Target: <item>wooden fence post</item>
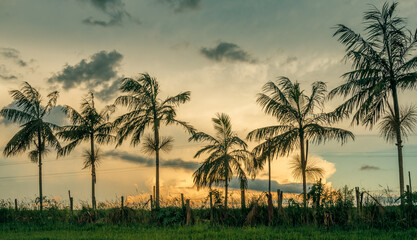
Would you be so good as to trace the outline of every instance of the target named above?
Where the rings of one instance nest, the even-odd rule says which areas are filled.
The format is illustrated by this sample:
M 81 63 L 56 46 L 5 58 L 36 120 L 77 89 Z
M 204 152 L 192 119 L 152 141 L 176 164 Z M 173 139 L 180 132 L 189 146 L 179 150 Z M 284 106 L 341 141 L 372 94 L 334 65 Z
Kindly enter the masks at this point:
M 121 196 L 121 209 L 125 208 L 124 207 L 124 196 Z
M 411 176 L 410 171 L 408 171 L 409 179 L 410 192 L 412 193 L 412 189 L 411 180 Z
M 280 193 L 280 189 L 277 189 L 277 207 L 279 211 L 279 205 Z
M 356 199 L 357 213 L 359 217 L 360 214 L 360 194 L 359 187 L 355 187 Z
M 155 186 L 153 186 L 153 192 L 154 200 L 153 198 L 154 202 L 154 206 L 156 206 L 156 193 Z
M 184 196 L 182 192 L 181 195 L 181 205 L 183 209 L 185 209 L 184 198 Z
M 73 197 L 70 197 L 70 209 L 72 216 L 73 214 Z
M 190 204 L 190 199 L 187 199 L 186 202 L 186 225 L 191 225 L 192 223 L 192 214 Z
M 151 194 L 150 197 L 150 203 L 151 211 L 154 207 L 153 204 L 154 206 L 153 202 L 153 199 Z
M 69 189 L 68 191 L 68 194 L 70 203 L 70 207 L 71 215 L 73 215 L 73 197 L 71 197 L 71 193 Z
M 14 203 L 15 201 L 15 211 L 18 211 L 17 199 L 15 199 Z
M 283 191 L 282 191 L 278 189 L 277 191 L 278 197 L 278 210 L 281 210 L 282 209 L 283 195 Z

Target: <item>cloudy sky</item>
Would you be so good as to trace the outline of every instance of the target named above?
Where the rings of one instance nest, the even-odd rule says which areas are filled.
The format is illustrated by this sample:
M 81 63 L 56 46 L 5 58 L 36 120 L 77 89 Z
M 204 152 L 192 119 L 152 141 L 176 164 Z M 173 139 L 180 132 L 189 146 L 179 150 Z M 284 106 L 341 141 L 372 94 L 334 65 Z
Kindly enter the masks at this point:
M 100 108 L 113 102 L 118 93 L 118 83 L 122 77 L 136 77 L 140 73 L 147 72 L 159 80 L 163 97 L 187 90 L 191 90 L 191 101 L 180 107 L 177 117 L 192 124 L 199 130 L 213 134 L 210 119 L 218 112 L 225 112 L 231 116 L 234 130 L 243 138 L 252 129 L 274 123 L 274 119 L 264 115 L 255 100 L 263 84 L 282 75 L 300 83 L 307 91 L 313 81 L 325 81 L 331 90 L 343 81 L 339 76 L 351 68 L 343 62 L 344 48 L 332 35 L 336 24 L 343 23 L 360 32 L 363 12 L 373 4 L 380 7 L 384 1 L 340 0 L 294 1 L 286 0 L 240 1 L 194 0 L 130 0 L 16 1 L 2 0 L 0 4 L 0 108 L 12 104 L 8 91 L 20 88 L 23 81 L 27 81 L 40 90 L 44 96 L 52 90 L 60 90 L 59 105 L 70 105 L 77 108 L 83 96 L 90 90 L 95 91 Z M 356 141 L 342 146 L 333 142 L 320 146 L 310 146 L 310 153 L 326 171 L 325 180 L 338 189 L 345 185 L 362 187 L 372 191 L 387 187 L 397 190 L 398 175 L 395 148 L 379 138 L 377 131 L 349 125 L 349 120 L 338 125 L 351 129 L 357 136 Z M 131 195 L 150 192 L 155 180 L 152 156 L 145 156 L 139 147 L 134 148 L 126 144 L 114 150 L 113 146 L 101 146 L 104 157 L 98 171 L 97 196 L 99 200 L 112 200 L 121 195 Z M 203 145 L 187 142 L 187 134 L 177 127 L 162 128 L 162 135 L 175 137 L 174 149 L 169 153 L 162 155 L 161 180 L 163 196 L 174 196 L 180 192 L 193 191 L 191 175 L 203 159 L 193 159 L 194 152 Z M 90 176 L 88 170 L 82 170 L 82 152 L 88 145 L 83 145 L 68 157 L 56 159 L 52 152 L 44 163 L 44 192 L 48 197 L 57 196 L 65 197 L 69 188 L 78 198 L 88 200 L 90 195 Z M 0 198 L 34 198 L 38 191 L 36 165 L 30 162 L 25 154 L 11 158 L 0 157 Z M 273 187 L 296 193 L 301 185 L 294 180 L 289 169 L 289 157 L 275 160 L 272 167 Z M 410 136 L 404 149 L 405 171 L 413 171 L 417 166 L 417 136 Z M 400 15 L 408 18 L 408 27 L 415 29 L 417 25 L 417 2 L 413 0 L 401 0 L 398 9 Z M 17 125 L 2 121 L 0 125 L 0 147 L 2 148 L 18 129 Z M 266 190 L 266 172 L 260 172 L 257 180 L 248 185 L 255 190 Z M 416 103 L 415 93 L 406 92 L 400 96 L 403 104 Z M 51 115 L 51 121 L 66 125 L 66 119 L 58 110 Z M 329 111 L 340 103 L 340 98 L 325 105 Z

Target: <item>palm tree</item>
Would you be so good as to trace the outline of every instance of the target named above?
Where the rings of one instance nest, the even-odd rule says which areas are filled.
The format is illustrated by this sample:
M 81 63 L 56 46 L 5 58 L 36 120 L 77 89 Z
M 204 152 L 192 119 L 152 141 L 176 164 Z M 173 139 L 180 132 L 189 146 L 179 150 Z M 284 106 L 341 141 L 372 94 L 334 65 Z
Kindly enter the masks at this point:
M 178 95 L 161 100 L 159 96 L 160 89 L 157 80 L 146 73 L 142 73 L 138 79 L 127 78 L 123 79 L 120 90 L 129 95 L 120 96 L 116 99 L 115 104 L 128 107 L 129 112 L 117 118 L 114 123 L 116 126 L 120 126 L 118 133 L 118 145 L 122 144 L 127 137 L 131 135 L 131 145 L 135 146 L 140 143 L 146 130 L 150 128 L 153 132 L 156 167 L 156 191 L 155 195 L 156 208 L 159 208 L 159 151 L 162 146 L 161 140 L 159 134 L 160 128 L 162 124 L 168 125 L 175 124 L 184 127 L 190 134 L 194 133 L 194 128 L 187 123 L 176 119 L 176 108 L 180 105 L 190 100 L 190 92 L 188 91 L 179 93 Z
M 380 131 L 380 135 L 385 138 L 386 141 L 391 143 L 395 142 L 396 138 L 396 129 L 399 128 L 403 138 L 407 138 L 409 133 L 413 133 L 417 125 L 417 110 L 416 106 L 411 106 L 407 107 L 400 107 L 400 112 L 399 124 L 394 116 L 394 112 L 392 110 L 384 116 L 378 125 Z
M 315 182 L 323 177 L 324 171 L 324 169 L 318 166 L 316 162 L 317 161 L 311 160 L 307 161 L 305 166 L 301 161 L 300 155 L 296 155 L 291 159 L 290 163 L 290 167 L 292 170 L 292 172 L 294 179 L 298 180 L 302 180 L 303 178 L 303 172 L 305 172 L 306 181 L 311 182 Z
M 278 148 L 277 148 L 275 143 L 269 138 L 266 139 L 266 140 L 257 146 L 252 150 L 253 155 L 256 156 L 256 167 L 257 169 L 262 170 L 265 163 L 267 162 L 268 164 L 268 192 L 270 196 L 271 194 L 271 162 L 277 154 Z
M 23 87 L 19 90 L 14 90 L 10 91 L 13 101 L 14 107 L 4 108 L 0 111 L 0 115 L 6 119 L 13 122 L 19 123 L 21 128 L 12 138 L 7 144 L 3 152 L 4 155 L 8 157 L 19 154 L 33 148 L 35 149 L 29 152 L 29 156 L 32 162 L 38 163 L 39 171 L 39 199 L 40 209 L 42 212 L 43 206 L 42 179 L 42 158 L 48 151 L 47 147 L 51 147 L 57 150 L 61 148 L 60 144 L 55 135 L 54 136 L 54 131 L 59 129 L 59 126 L 49 122 L 45 121 L 45 117 L 49 114 L 51 109 L 55 106 L 58 96 L 58 91 L 53 91 L 47 95 L 48 100 L 46 105 L 42 105 L 42 98 L 38 91 L 25 81 Z
M 330 92 L 330 98 L 339 95 L 350 98 L 334 111 L 341 116 L 354 112 L 352 124 L 361 124 L 371 128 L 383 117 L 387 108 L 391 108 L 396 122 L 400 124 L 400 111 L 398 97 L 398 91 L 415 88 L 417 81 L 417 58 L 413 53 L 417 40 L 417 30 L 413 33 L 405 27 L 405 19 L 397 16 L 396 11 L 397 3 L 385 3 L 380 10 L 375 7 L 364 13 L 365 33 L 366 37 L 362 37 L 359 33 L 342 24 L 337 25 L 334 36 L 338 36 L 339 42 L 346 46 L 346 54 L 345 59 L 351 61 L 353 70 L 344 74 L 345 82 Z M 400 193 L 401 197 L 404 192 L 403 159 L 402 154 L 402 136 L 399 124 L 395 128 L 396 143 L 398 155 Z M 404 204 L 403 197 L 400 204 Z
M 244 168 L 248 170 L 249 173 L 253 173 L 253 158 L 251 158 L 251 153 L 247 149 L 247 144 L 233 132 L 230 117 L 223 113 L 220 114 L 216 114 L 216 118 L 211 118 L 217 135 L 213 136 L 209 135 L 203 132 L 198 132 L 188 139 L 190 141 L 203 142 L 208 142 L 208 144 L 198 151 L 194 156 L 195 159 L 206 153 L 209 155 L 198 169 L 193 174 L 193 180 L 198 189 L 205 186 L 209 186 L 223 182 L 225 187 L 225 194 L 224 207 L 227 208 L 228 192 L 228 185 L 233 176 L 237 176 L 241 181 L 241 188 L 245 188 L 247 178 Z
M 91 168 L 92 183 L 92 208 L 95 209 L 96 207 L 95 186 L 96 182 L 96 172 L 97 162 L 99 158 L 98 153 L 98 149 L 95 148 L 95 143 L 102 144 L 107 144 L 116 140 L 115 136 L 111 135 L 114 129 L 113 125 L 109 120 L 111 113 L 113 113 L 115 109 L 114 105 L 107 106 L 100 112 L 98 112 L 95 106 L 94 95 L 91 91 L 82 101 L 81 106 L 81 111 L 79 112 L 73 108 L 67 105 L 63 106 L 63 110 L 70 120 L 72 124 L 61 129 L 56 135 L 69 143 L 59 151 L 59 155 L 63 156 L 67 155 L 74 150 L 76 146 L 83 142 L 90 142 L 90 150 L 86 152 L 84 157 L 85 159 L 84 168 Z
M 334 119 L 333 114 L 315 113 L 315 108 L 322 108 L 326 93 L 326 84 L 322 82 L 315 82 L 312 84 L 311 95 L 307 96 L 301 88 L 298 82 L 292 83 L 287 77 L 281 77 L 275 82 L 271 81 L 265 84 L 263 88 L 263 93 L 258 94 L 257 102 L 261 105 L 265 113 L 275 117 L 280 125 L 268 126 L 254 130 L 248 134 L 247 139 L 254 140 L 270 139 L 258 146 L 259 155 L 264 156 L 270 156 L 287 155 L 295 149 L 299 148 L 301 162 L 303 166 L 307 166 L 305 146 L 305 142 L 309 140 L 317 144 L 323 143 L 329 140 L 334 139 L 339 141 L 343 144 L 349 138 L 354 139 L 354 135 L 349 131 L 338 128 L 330 127 L 330 121 Z M 304 206 L 307 207 L 306 200 L 306 176 L 305 167 L 303 167 L 302 177 L 303 179 L 303 186 Z M 271 153 L 267 153 L 272 149 L 270 145 L 274 145 L 276 150 Z

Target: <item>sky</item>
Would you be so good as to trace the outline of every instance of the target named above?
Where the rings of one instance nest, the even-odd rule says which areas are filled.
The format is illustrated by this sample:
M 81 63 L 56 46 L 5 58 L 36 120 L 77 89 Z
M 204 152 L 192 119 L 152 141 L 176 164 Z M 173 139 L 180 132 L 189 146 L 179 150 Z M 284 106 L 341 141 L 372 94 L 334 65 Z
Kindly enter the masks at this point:
M 264 114 L 256 102 L 256 96 L 266 82 L 283 75 L 299 83 L 308 92 L 313 81 L 325 81 L 329 90 L 343 83 L 341 75 L 350 70 L 350 64 L 343 61 L 344 48 L 333 36 L 335 24 L 342 23 L 359 32 L 363 32 L 362 13 L 373 5 L 380 7 L 384 1 L 340 0 L 261 1 L 243 0 L 236 1 L 206 0 L 88 0 L 56 1 L 50 0 L 20 1 L 2 0 L 0 4 L 0 107 L 8 107 L 12 101 L 8 91 L 20 88 L 25 80 L 45 95 L 54 90 L 60 91 L 58 105 L 69 105 L 77 109 L 89 90 L 95 92 L 98 108 L 112 103 L 119 94 L 118 85 L 123 77 L 136 77 L 145 72 L 158 79 L 163 97 L 174 95 L 182 91 L 191 91 L 191 101 L 178 108 L 178 118 L 191 124 L 200 131 L 213 134 L 211 118 L 221 111 L 230 115 L 234 130 L 243 138 L 253 129 L 276 123 L 274 119 Z M 336 126 L 349 129 L 356 134 L 356 140 L 341 146 L 337 141 L 310 147 L 310 154 L 325 171 L 325 181 L 335 188 L 358 186 L 373 191 L 388 187 L 398 191 L 398 171 L 395 146 L 384 141 L 375 129 L 370 130 L 360 126 L 351 126 L 348 119 Z M 97 197 L 99 201 L 111 201 L 122 195 L 149 194 L 155 181 L 153 157 L 144 154 L 140 148 L 124 144 L 116 149 L 112 146 L 100 146 L 103 156 L 97 175 Z M 162 154 L 161 173 L 161 197 L 176 196 L 180 193 L 197 194 L 192 182 L 192 173 L 204 159 L 194 159 L 193 155 L 204 144 L 188 143 L 188 134 L 176 126 L 161 128 L 161 135 L 175 138 L 173 151 Z M 55 153 L 50 153 L 44 163 L 44 193 L 49 197 L 65 198 L 69 189 L 79 199 L 87 201 L 90 195 L 90 177 L 88 169 L 82 170 L 82 153 L 89 147 L 85 143 L 68 157 L 56 159 Z M 26 154 L 8 158 L 0 155 L 0 199 L 26 198 L 33 199 L 38 194 L 37 166 L 30 162 Z M 273 189 L 280 188 L 288 192 L 300 192 L 300 182 L 294 179 L 289 168 L 290 156 L 274 160 L 272 166 Z M 417 166 L 417 135 L 410 135 L 404 148 L 404 170 L 413 173 Z M 398 9 L 399 15 L 407 18 L 407 26 L 415 30 L 417 22 L 417 2 L 413 0 L 401 0 Z M 0 150 L 19 129 L 17 124 L 0 121 Z M 248 185 L 251 190 L 265 191 L 267 187 L 267 172 L 263 171 Z M 415 92 L 402 92 L 400 98 L 401 105 L 416 104 Z M 58 109 L 52 112 L 49 120 L 64 125 L 69 123 Z M 342 99 L 326 102 L 326 111 L 338 106 Z M 119 109 L 115 115 L 123 113 L 124 109 Z M 238 187 L 238 182 L 232 182 L 232 187 Z M 257 143 L 249 143 L 252 148 Z

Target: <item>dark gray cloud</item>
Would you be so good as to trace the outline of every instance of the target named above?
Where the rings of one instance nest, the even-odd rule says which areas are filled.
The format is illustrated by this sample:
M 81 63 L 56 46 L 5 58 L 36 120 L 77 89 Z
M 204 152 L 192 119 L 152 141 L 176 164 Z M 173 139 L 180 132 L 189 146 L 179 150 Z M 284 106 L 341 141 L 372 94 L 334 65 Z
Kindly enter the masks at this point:
M 82 21 L 84 24 L 104 27 L 119 26 L 123 24 L 124 19 L 132 20 L 137 23 L 141 23 L 137 20 L 133 20 L 131 16 L 125 9 L 125 4 L 120 0 L 88 0 L 89 3 L 94 7 L 105 14 L 109 17 L 108 21 L 93 19 L 93 17 L 88 17 Z
M 64 89 L 69 89 L 77 87 L 85 83 L 87 87 L 92 88 L 103 86 L 108 86 L 110 81 L 118 78 L 118 73 L 116 69 L 120 65 L 123 55 L 116 51 L 109 52 L 101 51 L 93 55 L 92 55 L 90 59 L 84 59 L 75 65 L 74 66 L 66 65 L 61 72 L 55 75 L 48 79 L 48 82 L 53 83 L 57 83 L 62 84 Z
M 151 166 L 155 166 L 155 160 L 151 158 L 146 158 L 141 156 L 130 154 L 126 152 L 114 151 L 108 151 L 103 153 L 103 156 L 108 156 L 131 162 L 140 164 L 151 167 Z M 188 170 L 193 171 L 197 169 L 200 165 L 199 163 L 195 162 L 191 162 L 180 159 L 173 159 L 169 160 L 160 160 L 160 163 L 161 167 L 167 167 L 171 168 Z
M 365 164 L 361 166 L 359 170 L 361 171 L 374 170 L 380 170 L 380 167 L 369 165 Z
M 4 57 L 12 60 L 17 64 L 22 67 L 23 67 L 27 66 L 27 62 L 23 60 L 20 56 L 20 52 L 17 50 L 13 48 L 0 48 L 0 55 Z
M 302 193 L 302 189 L 303 189 L 302 183 L 298 183 L 280 184 L 276 181 L 271 181 L 271 191 L 275 191 L 278 189 L 282 190 L 285 193 Z M 268 180 L 266 179 L 256 179 L 252 180 L 248 180 L 248 188 L 249 190 L 262 191 L 268 191 Z M 232 188 L 236 189 L 240 189 L 240 180 L 236 178 L 233 178 L 230 183 L 229 186 Z M 311 187 L 311 184 L 307 183 L 307 188 Z
M 66 115 L 62 110 L 62 106 L 60 105 L 56 105 L 58 106 L 53 107 L 49 113 L 45 118 L 44 120 L 51 123 L 61 126 L 69 124 L 69 123 L 68 119 Z M 2 123 L 6 125 L 14 124 L 14 123 L 4 118 L 0 118 L 0 123 Z M 17 105 L 14 102 L 10 104 L 6 106 L 4 108 L 19 109 Z
M 225 42 L 220 42 L 216 47 L 212 48 L 207 48 L 205 47 L 201 48 L 200 53 L 204 56 L 211 60 L 218 62 L 220 62 L 224 60 L 226 61 L 233 62 L 241 62 L 256 63 L 257 61 L 256 59 L 252 57 L 249 53 L 244 50 L 239 46 L 237 44 Z
M 109 101 L 113 99 L 117 94 L 119 90 L 120 85 L 123 78 L 119 78 L 119 79 L 114 80 L 111 84 L 107 83 L 103 85 L 103 88 L 99 91 L 94 91 L 96 97 L 103 101 Z
M 159 2 L 166 4 L 168 4 L 174 11 L 178 13 L 183 12 L 189 10 L 196 10 L 200 8 L 201 6 L 201 0 L 159 0 Z

